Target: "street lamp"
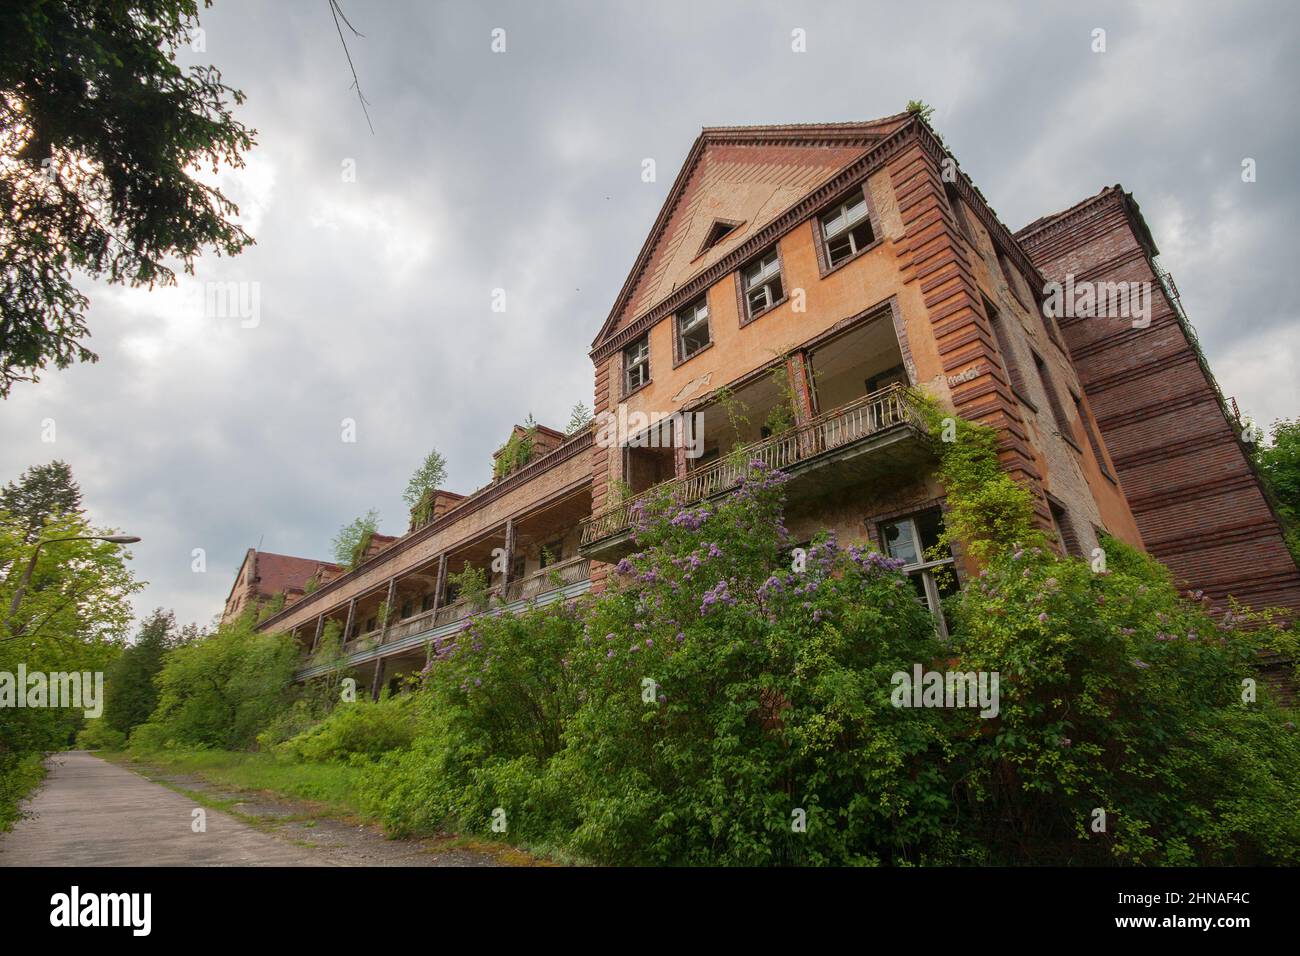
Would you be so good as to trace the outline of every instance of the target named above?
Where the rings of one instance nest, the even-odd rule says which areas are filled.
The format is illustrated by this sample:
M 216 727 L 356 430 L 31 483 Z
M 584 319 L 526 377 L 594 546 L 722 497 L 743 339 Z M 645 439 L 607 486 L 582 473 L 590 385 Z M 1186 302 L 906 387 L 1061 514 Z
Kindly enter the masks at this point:
M 142 539 L 138 536 L 124 535 L 101 536 L 93 535 L 91 536 L 72 536 L 50 539 L 39 540 L 36 544 L 32 555 L 14 594 L 8 613 L 8 624 L 12 625 L 14 619 L 25 591 L 32 577 L 39 553 L 41 547 L 46 544 L 74 540 L 101 540 L 116 544 L 128 544 L 138 542 Z

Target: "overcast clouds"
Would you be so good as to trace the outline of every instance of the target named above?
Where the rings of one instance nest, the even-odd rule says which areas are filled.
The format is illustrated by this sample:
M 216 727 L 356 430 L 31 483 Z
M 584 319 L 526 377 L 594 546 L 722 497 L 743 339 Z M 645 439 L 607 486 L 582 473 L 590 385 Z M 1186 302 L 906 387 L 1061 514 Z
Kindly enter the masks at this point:
M 1300 218 L 1295 168 L 1300 72 L 1294 3 L 1099 5 L 1082 13 L 1076 4 L 660 3 L 342 3 L 363 38 L 348 38 L 376 132 L 366 127 L 325 0 L 270 3 L 221 0 L 204 15 L 206 55 L 249 98 L 237 115 L 260 132 L 246 169 L 221 176 L 258 245 L 234 259 L 203 258 L 196 280 L 259 282 L 260 324 L 206 317 L 182 291 L 132 291 L 86 282 L 98 364 L 48 372 L 38 386 L 18 386 L 0 413 L 0 481 L 58 456 L 71 464 L 94 520 L 144 537 L 134 548 L 136 572 L 150 583 L 135 607 L 172 606 L 182 621 L 208 622 L 219 610 L 246 547 L 323 557 L 338 526 L 374 506 L 388 534 L 406 530 L 400 491 L 430 446 L 448 456 L 451 489 L 466 493 L 489 480 L 491 453 L 527 414 L 562 428 L 575 401 L 591 404 L 592 366 L 586 354 L 693 139 L 703 125 L 860 120 L 896 113 L 913 97 L 935 105 L 934 125 L 1012 229 L 1119 181 L 1138 198 L 1224 390 L 1261 422 L 1300 414 L 1298 284 L 1293 231 Z M 1241 183 L 1241 158 L 1257 159 L 1258 183 Z M 642 158 L 658 161 L 658 183 L 640 181 Z M 506 29 L 507 53 L 489 51 L 492 28 Z M 191 549 L 206 549 L 207 573 L 191 573 Z M 342 418 L 357 420 L 357 443 L 340 441 Z M 790 52 L 793 28 L 807 30 L 807 53 Z M 507 289 L 507 313 L 490 311 L 493 288 Z M 1090 51 L 1093 28 L 1107 30 L 1107 53 Z M 41 442 L 41 421 L 55 419 L 57 442 Z M 344 160 L 355 159 L 356 183 L 342 179 Z

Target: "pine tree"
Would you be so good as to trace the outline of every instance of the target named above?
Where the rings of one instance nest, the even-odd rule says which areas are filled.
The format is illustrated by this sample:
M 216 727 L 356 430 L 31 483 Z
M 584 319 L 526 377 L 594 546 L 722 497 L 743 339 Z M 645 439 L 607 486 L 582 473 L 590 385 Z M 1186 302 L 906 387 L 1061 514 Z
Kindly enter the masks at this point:
M 57 460 L 45 465 L 33 466 L 27 469 L 16 483 L 11 481 L 0 490 L 0 509 L 20 518 L 25 526 L 25 536 L 28 543 L 36 540 L 48 519 L 58 514 L 79 516 L 83 512 L 81 491 L 73 478 L 70 467 L 63 461 Z
M 105 694 L 104 718 L 112 728 L 126 734 L 149 718 L 157 704 L 158 692 L 153 678 L 161 669 L 164 653 L 175 644 L 175 620 L 173 612 L 158 608 L 142 622 L 136 641 L 125 649 L 109 670 Z

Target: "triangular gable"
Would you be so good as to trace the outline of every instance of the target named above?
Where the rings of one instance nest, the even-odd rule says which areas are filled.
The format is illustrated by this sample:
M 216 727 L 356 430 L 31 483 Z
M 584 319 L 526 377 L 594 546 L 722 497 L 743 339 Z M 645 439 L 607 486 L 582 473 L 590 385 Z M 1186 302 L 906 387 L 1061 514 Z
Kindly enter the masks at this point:
M 853 161 L 910 118 L 906 113 L 867 123 L 705 128 L 696 140 L 681 169 L 612 310 L 593 344 L 593 349 L 626 324 L 659 303 L 692 276 L 707 268 Z M 709 235 L 719 221 L 740 224 L 710 246 Z

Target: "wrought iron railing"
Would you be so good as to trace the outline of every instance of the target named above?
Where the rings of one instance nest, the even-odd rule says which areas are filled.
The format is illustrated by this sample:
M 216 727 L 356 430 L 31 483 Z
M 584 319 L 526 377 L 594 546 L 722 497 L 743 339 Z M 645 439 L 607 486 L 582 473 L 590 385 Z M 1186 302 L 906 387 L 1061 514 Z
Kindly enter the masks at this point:
M 630 526 L 633 507 L 665 492 L 684 505 L 736 488 L 755 459 L 774 469 L 783 470 L 829 451 L 903 424 L 911 424 L 923 430 L 924 423 L 905 386 L 893 385 L 826 412 L 784 432 L 736 450 L 722 458 L 656 486 L 645 493 L 605 509 L 585 520 L 582 525 L 581 544 L 586 545 L 621 532 Z

